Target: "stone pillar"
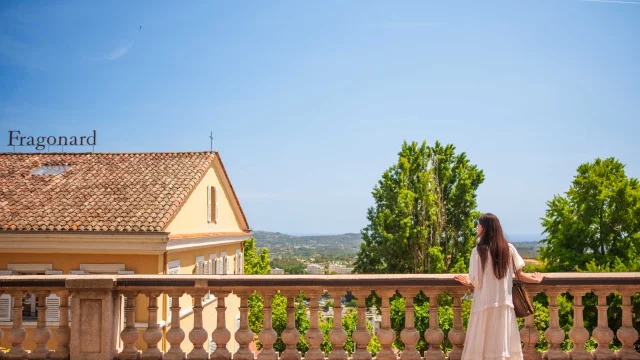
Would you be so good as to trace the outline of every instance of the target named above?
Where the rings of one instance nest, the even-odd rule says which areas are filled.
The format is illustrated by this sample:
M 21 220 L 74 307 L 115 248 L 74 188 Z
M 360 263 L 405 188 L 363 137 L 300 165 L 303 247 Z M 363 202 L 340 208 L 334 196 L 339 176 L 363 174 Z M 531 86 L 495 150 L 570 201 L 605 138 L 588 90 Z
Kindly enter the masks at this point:
M 616 358 L 615 354 L 609 349 L 609 345 L 614 337 L 613 331 L 608 326 L 607 311 L 608 309 L 606 297 L 611 293 L 608 289 L 599 289 L 594 292 L 598 298 L 598 303 L 597 307 L 598 313 L 598 325 L 593 331 L 592 335 L 598 345 L 596 349 L 592 351 L 595 360 L 612 360 Z
M 287 298 L 286 316 L 287 314 L 286 323 L 286 328 L 282 334 L 282 340 L 286 346 L 285 350 L 281 353 L 281 360 L 301 360 L 301 355 L 296 346 L 300 339 L 300 334 L 295 325 L 295 298 L 299 295 L 299 291 L 285 291 L 281 294 Z
M 51 331 L 47 328 L 46 315 L 47 306 L 46 305 L 46 298 L 50 295 L 50 291 L 43 290 L 39 290 L 35 292 L 38 300 L 37 312 L 38 310 L 37 319 L 37 326 L 32 335 L 36 346 L 32 352 L 27 356 L 31 360 L 45 360 L 49 358 L 50 351 L 47 347 L 47 344 L 51 337 Z
M 272 318 L 272 308 L 273 290 L 270 289 L 265 291 L 261 294 L 263 301 L 263 327 L 258 336 L 259 340 L 263 347 L 257 356 L 257 360 L 278 360 L 278 353 L 274 350 L 273 346 L 277 339 L 277 332 L 273 329 Z M 308 352 L 306 356 L 310 356 Z
M 635 292 L 631 287 L 620 291 L 622 298 L 622 326 L 617 332 L 617 336 L 622 344 L 622 348 L 616 351 L 617 359 L 624 360 L 640 360 L 640 353 L 636 352 L 634 348 L 634 344 L 638 338 L 638 333 L 632 325 L 632 310 L 631 299 Z
M 400 335 L 402 341 L 405 345 L 405 349 L 400 354 L 400 360 L 421 360 L 420 353 L 416 350 L 416 346 L 421 336 L 419 332 L 415 329 L 414 320 L 415 309 L 413 304 L 414 298 L 417 294 L 418 290 L 409 288 L 402 291 L 402 293 L 405 298 L 405 326 Z
M 589 332 L 584 326 L 583 314 L 584 308 L 582 301 L 585 293 L 590 292 L 589 290 L 581 288 L 577 288 L 571 293 L 574 297 L 573 305 L 574 315 L 574 319 L 572 327 L 569 331 L 568 335 L 573 343 L 573 347 L 569 352 L 570 359 L 575 360 L 589 360 L 593 358 L 590 353 L 586 351 L 585 346 L 586 343 L 589 339 Z
M 148 326 L 143 335 L 143 339 L 147 345 L 147 349 L 143 351 L 140 357 L 141 360 L 161 360 L 163 357 L 162 351 L 158 348 L 158 344 L 162 339 L 162 332 L 158 325 L 157 320 L 158 305 L 157 304 L 158 297 L 161 295 L 161 291 L 149 291 L 144 293 L 148 298 Z
M 254 334 L 249 327 L 248 314 L 249 312 L 248 299 L 253 292 L 250 290 L 236 292 L 236 294 L 240 299 L 239 315 L 240 317 L 240 325 L 234 336 L 237 343 L 238 343 L 239 347 L 233 356 L 233 360 L 254 360 L 254 353 L 250 350 L 249 346 L 253 340 Z
M 88 278 L 72 278 L 66 279 L 66 287 L 73 297 L 71 329 L 70 358 L 74 360 L 112 360 L 116 355 L 116 338 L 114 334 L 114 306 L 116 293 L 114 292 L 115 276 L 92 276 Z
M 568 360 L 569 356 L 562 350 L 561 346 L 565 339 L 565 334 L 563 329 L 559 325 L 559 307 L 557 304 L 557 298 L 562 292 L 562 290 L 553 288 L 546 291 L 549 298 L 549 315 L 550 317 L 548 329 L 544 332 L 545 338 L 549 344 L 549 349 L 544 354 L 545 360 Z
M 213 294 L 217 297 L 217 305 L 216 309 L 217 313 L 217 323 L 216 328 L 212 333 L 212 339 L 216 344 L 216 349 L 210 356 L 210 360 L 227 360 L 231 359 L 231 355 L 226 346 L 231 338 L 231 335 L 229 331 L 226 327 L 226 322 L 225 311 L 226 313 L 225 298 L 231 293 L 226 291 L 218 291 Z
M 448 354 L 448 360 L 461 360 L 466 333 L 463 327 L 462 314 L 461 298 L 464 294 L 461 290 L 455 289 L 450 291 L 450 293 L 453 299 L 453 304 L 452 308 L 453 312 L 453 326 L 449 332 L 448 338 L 452 345 L 452 350 Z
M 329 360 L 348 360 L 348 354 L 344 349 L 344 345 L 348 338 L 346 331 L 342 328 L 342 315 L 341 296 L 344 292 L 340 289 L 334 289 L 329 292 L 334 297 L 333 308 L 334 315 L 333 318 L 333 325 L 328 335 L 333 348 L 328 355 Z
M 70 352 L 69 346 L 71 334 L 71 330 L 69 326 L 69 292 L 65 290 L 56 292 L 56 295 L 60 298 L 59 315 L 59 327 L 56 329 L 55 334 L 57 345 L 55 352 L 51 353 L 50 356 L 51 360 L 69 360 Z
M 309 345 L 309 349 L 305 354 L 305 360 L 324 360 L 325 356 L 320 347 L 324 337 L 323 333 L 319 328 L 318 314 L 319 310 L 318 299 L 322 294 L 322 292 L 318 290 L 314 290 L 306 292 L 310 300 L 310 329 L 305 333 L 305 338 Z M 257 360 L 263 360 L 259 355 Z M 262 338 L 259 339 L 262 343 Z M 266 305 L 266 299 L 265 301 L 265 307 Z M 269 358 L 264 360 L 270 360 Z
M 433 290 L 429 289 L 424 292 L 429 298 L 429 328 L 425 331 L 424 338 L 429 345 L 428 349 L 425 353 L 424 360 L 445 360 L 445 354 L 441 348 L 441 344 L 444 339 L 444 332 L 439 328 L 438 313 L 438 295 L 442 292 L 437 289 Z
M 371 290 L 359 290 L 353 291 L 353 295 L 357 297 L 357 313 L 358 315 L 356 328 L 352 335 L 353 342 L 356 346 L 356 350 L 352 355 L 352 360 L 371 360 L 372 356 L 367 347 L 372 337 L 367 328 L 366 309 L 366 298 L 371 294 Z
M 520 336 L 521 340 L 524 344 L 523 350 L 523 354 L 524 360 L 541 360 L 542 358 L 540 353 L 536 350 L 536 345 L 540 339 L 540 335 L 538 330 L 535 326 L 534 319 L 534 314 L 531 314 L 524 319 L 524 325 L 520 332 Z M 529 291 L 528 296 L 529 300 L 533 303 L 533 297 L 538 293 L 533 291 Z
M 135 325 L 136 299 L 138 295 L 138 292 L 124 292 L 122 295 L 127 298 L 126 311 L 125 328 L 121 331 L 120 337 L 123 343 L 123 349 L 118 355 L 118 360 L 137 360 L 141 354 L 135 345 L 140 336 L 139 332 Z
M 377 330 L 376 335 L 381 345 L 381 349 L 376 355 L 376 360 L 397 360 L 397 356 L 391 347 L 396 339 L 396 335 L 394 331 L 391 327 L 390 314 L 390 298 L 395 295 L 395 290 L 391 289 L 385 289 L 383 290 L 376 291 L 377 295 L 381 298 L 381 327 Z
M 206 360 L 208 357 L 208 353 L 204 348 L 204 344 L 207 340 L 208 336 L 207 332 L 203 327 L 202 311 L 203 312 L 202 300 L 205 294 L 201 289 L 199 289 L 191 293 L 194 303 L 193 309 L 194 321 L 192 330 L 189 333 L 189 339 L 193 346 L 192 351 L 187 355 L 187 359 L 192 360 Z M 174 318 L 172 314 L 172 319 Z
M 171 328 L 167 331 L 166 336 L 167 341 L 170 343 L 170 347 L 168 351 L 164 356 L 164 360 L 182 360 L 186 358 L 186 354 L 181 348 L 181 344 L 185 338 L 185 333 L 180 325 L 180 306 L 179 301 L 184 291 L 174 290 L 166 294 L 172 298 L 170 312 L 171 310 Z M 207 335 L 205 330 L 205 332 L 205 338 Z
M 4 356 L 6 360 L 23 360 L 27 355 L 27 351 L 23 348 L 23 344 L 27 337 L 27 331 L 23 328 L 22 311 L 22 299 L 26 293 L 22 291 L 14 291 L 10 293 L 13 298 L 13 321 L 12 328 L 8 333 L 7 337 L 8 343 L 12 345 L 8 351 Z

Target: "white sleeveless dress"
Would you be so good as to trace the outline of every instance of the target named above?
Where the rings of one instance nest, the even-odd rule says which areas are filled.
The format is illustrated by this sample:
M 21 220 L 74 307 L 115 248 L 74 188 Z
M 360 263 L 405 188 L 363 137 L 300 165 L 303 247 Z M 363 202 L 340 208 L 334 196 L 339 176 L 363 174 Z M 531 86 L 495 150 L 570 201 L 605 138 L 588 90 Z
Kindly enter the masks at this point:
M 513 245 L 509 244 L 512 262 L 506 276 L 499 280 L 495 277 L 490 254 L 488 256 L 485 269 L 482 268 L 482 262 L 476 247 L 472 252 L 469 270 L 469 278 L 474 287 L 472 306 L 461 360 L 522 360 L 523 356 L 518 327 L 512 301 L 512 289 L 514 273 L 513 263 L 518 270 L 526 264 Z

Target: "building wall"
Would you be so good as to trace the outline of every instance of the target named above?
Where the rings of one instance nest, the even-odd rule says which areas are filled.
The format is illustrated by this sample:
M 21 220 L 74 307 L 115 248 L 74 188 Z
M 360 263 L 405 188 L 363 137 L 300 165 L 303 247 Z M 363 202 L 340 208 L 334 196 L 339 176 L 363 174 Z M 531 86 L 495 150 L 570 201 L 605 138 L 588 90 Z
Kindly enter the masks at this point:
M 224 175 L 216 173 L 215 168 L 210 168 L 190 196 L 174 219 L 169 224 L 166 231 L 175 234 L 209 233 L 218 232 L 240 232 L 244 230 L 240 224 L 240 219 L 237 218 L 234 211 L 233 196 L 219 180 Z M 207 186 L 213 186 L 217 188 L 218 200 L 218 222 L 209 222 L 207 216 L 208 193 Z M 212 204 L 212 213 L 214 212 L 213 208 L 214 204 Z

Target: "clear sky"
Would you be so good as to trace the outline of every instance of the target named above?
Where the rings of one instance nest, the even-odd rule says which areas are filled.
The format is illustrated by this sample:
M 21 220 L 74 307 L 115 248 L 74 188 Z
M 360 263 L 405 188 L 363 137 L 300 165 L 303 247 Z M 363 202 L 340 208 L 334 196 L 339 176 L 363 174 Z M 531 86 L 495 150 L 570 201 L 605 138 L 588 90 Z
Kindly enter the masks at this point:
M 94 128 L 98 134 L 96 152 L 120 152 L 208 150 L 211 131 L 252 228 L 293 233 L 327 233 L 358 232 L 366 223 L 366 208 L 372 205 L 371 191 L 385 169 L 395 162 L 403 140 L 452 143 L 485 171 L 486 180 L 479 190 L 479 210 L 497 213 L 509 234 L 539 234 L 547 200 L 568 189 L 578 164 L 613 155 L 627 165 L 628 175 L 640 178 L 640 1 L 526 0 L 522 1 L 295 1 L 120 1 L 0 1 L 0 132 L 4 138 L 1 151 L 8 151 L 8 130 L 20 130 L 23 135 L 89 135 Z

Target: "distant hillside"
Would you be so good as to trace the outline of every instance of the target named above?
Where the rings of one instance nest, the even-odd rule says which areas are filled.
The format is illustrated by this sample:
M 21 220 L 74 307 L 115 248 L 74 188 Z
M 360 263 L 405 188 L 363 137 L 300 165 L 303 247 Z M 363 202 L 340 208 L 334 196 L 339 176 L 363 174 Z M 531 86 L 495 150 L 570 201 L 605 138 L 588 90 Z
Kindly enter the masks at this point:
M 306 263 L 310 262 L 323 263 L 333 262 L 352 263 L 358 251 L 362 241 L 359 233 L 351 233 L 332 235 L 296 236 L 276 232 L 260 231 L 254 231 L 254 236 L 258 247 L 264 247 L 269 249 L 272 259 L 276 258 L 289 257 L 297 259 Z M 510 239 L 523 258 L 537 258 L 540 245 L 536 241 L 517 241 L 520 240 L 525 240 L 536 239 L 532 236 L 514 235 Z

